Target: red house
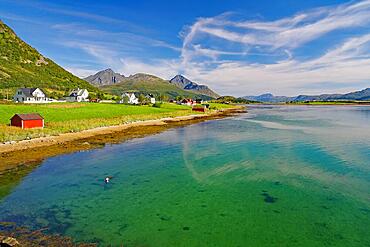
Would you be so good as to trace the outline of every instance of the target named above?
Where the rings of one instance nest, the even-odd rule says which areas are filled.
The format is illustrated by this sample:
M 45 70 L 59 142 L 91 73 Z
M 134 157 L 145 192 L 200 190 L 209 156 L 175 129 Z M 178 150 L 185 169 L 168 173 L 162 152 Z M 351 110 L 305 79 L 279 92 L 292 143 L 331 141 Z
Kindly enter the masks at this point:
M 44 126 L 44 118 L 37 113 L 33 113 L 29 114 L 16 114 L 10 119 L 11 121 L 11 126 L 21 127 L 22 129 L 27 128 L 43 128 Z

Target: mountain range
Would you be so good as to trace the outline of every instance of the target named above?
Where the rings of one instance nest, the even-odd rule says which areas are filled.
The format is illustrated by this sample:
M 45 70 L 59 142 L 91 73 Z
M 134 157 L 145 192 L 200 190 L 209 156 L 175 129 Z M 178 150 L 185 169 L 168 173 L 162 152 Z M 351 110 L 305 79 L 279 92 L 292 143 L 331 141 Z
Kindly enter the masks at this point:
M 116 73 L 111 69 L 107 69 L 98 72 L 85 78 L 84 79 L 93 85 L 99 87 L 102 91 L 118 95 L 125 91 L 132 91 L 146 93 L 151 93 L 157 95 L 166 95 L 169 97 L 173 98 L 177 96 L 207 99 L 218 98 L 219 95 L 204 85 L 200 85 L 194 82 L 193 82 L 181 75 L 177 75 L 169 81 L 156 76 L 142 73 L 131 75 L 127 77 L 118 73 Z
M 212 97 L 212 98 L 216 98 L 220 97 L 220 95 L 211 90 L 208 86 L 204 85 L 200 85 L 196 83 L 191 81 L 185 77 L 181 75 L 177 75 L 169 81 L 171 84 L 176 85 L 176 86 L 185 90 L 193 91 L 194 92 Z
M 0 97 L 4 97 L 4 95 L 10 93 L 20 87 L 38 87 L 42 88 L 47 92 L 54 92 L 63 95 L 65 92 L 77 87 L 86 89 L 97 92 L 99 90 L 85 81 L 77 77 L 65 70 L 50 59 L 46 58 L 35 49 L 20 39 L 12 29 L 0 20 Z
M 205 100 L 209 100 L 211 98 L 208 96 L 194 93 L 194 92 L 184 90 L 172 84 L 168 81 L 153 75 L 146 74 L 142 73 L 138 73 L 124 78 L 120 82 L 116 83 L 109 82 L 104 85 L 99 86 L 99 89 L 107 93 L 115 95 L 120 95 L 124 92 L 134 92 L 146 94 L 150 93 L 157 97 L 165 95 L 170 98 L 175 98 L 179 96 L 185 98 L 201 98 Z
M 282 96 L 275 96 L 270 93 L 264 94 L 257 96 L 247 96 L 241 97 L 248 100 L 252 100 L 262 102 L 269 102 L 274 103 L 294 101 L 300 102 L 301 101 L 337 101 L 344 100 L 359 101 L 370 100 L 370 88 L 367 88 L 360 91 L 351 92 L 346 94 L 332 94 L 310 95 L 300 95 L 292 97 Z

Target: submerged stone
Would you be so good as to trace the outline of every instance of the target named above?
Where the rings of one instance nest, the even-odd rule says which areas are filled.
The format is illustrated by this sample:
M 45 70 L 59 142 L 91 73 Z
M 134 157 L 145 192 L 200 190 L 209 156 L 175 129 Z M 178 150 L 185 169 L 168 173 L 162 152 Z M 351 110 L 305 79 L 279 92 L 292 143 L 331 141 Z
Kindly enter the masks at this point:
M 159 217 L 161 218 L 160 219 L 163 221 L 169 221 L 172 219 L 170 218 L 172 217 L 163 215 Z
M 270 195 L 266 192 L 264 192 L 260 194 L 263 196 L 264 196 L 264 201 L 267 203 L 274 203 L 279 199 Z

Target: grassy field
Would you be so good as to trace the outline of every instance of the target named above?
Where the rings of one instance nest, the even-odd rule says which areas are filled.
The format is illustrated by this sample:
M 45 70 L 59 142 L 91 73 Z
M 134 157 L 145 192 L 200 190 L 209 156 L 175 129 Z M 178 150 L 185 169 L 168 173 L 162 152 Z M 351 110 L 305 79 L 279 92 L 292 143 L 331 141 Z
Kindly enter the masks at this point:
M 162 104 L 161 107 L 143 106 L 134 106 L 119 104 L 74 103 L 56 103 L 52 104 L 29 105 L 25 104 L 0 104 L 0 142 L 13 141 L 59 134 L 61 133 L 74 132 L 99 127 L 116 125 L 144 120 L 158 119 L 166 117 L 173 117 L 194 114 L 200 114 L 191 111 L 191 107 L 167 103 Z M 40 113 L 45 119 L 45 129 L 29 129 L 23 130 L 17 127 L 9 127 L 10 119 L 15 113 Z M 230 108 L 230 105 L 215 104 L 211 104 L 212 109 Z

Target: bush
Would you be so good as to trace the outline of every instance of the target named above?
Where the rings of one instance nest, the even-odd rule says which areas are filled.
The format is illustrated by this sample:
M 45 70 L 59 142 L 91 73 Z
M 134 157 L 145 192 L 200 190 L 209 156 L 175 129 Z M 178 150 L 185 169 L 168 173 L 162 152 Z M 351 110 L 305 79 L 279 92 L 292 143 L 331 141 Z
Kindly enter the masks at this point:
M 162 103 L 161 102 L 157 102 L 153 104 L 153 107 L 160 108 L 162 107 Z

